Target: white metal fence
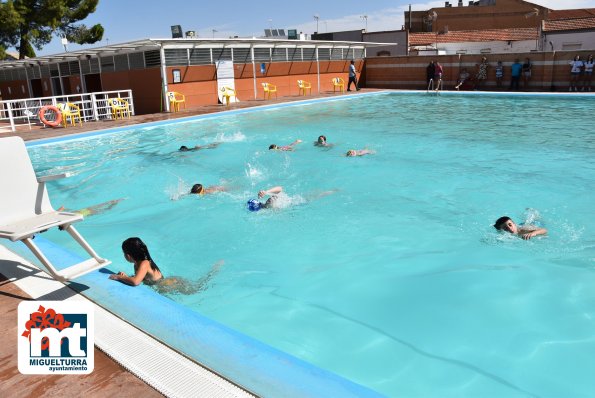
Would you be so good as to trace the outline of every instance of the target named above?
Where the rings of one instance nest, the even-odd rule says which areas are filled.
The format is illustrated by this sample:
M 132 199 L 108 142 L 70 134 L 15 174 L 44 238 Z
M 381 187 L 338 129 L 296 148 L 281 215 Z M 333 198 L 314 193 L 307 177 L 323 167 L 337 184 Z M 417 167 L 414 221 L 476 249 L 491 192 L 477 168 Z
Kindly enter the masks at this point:
M 39 117 L 39 110 L 44 106 L 51 105 L 55 106 L 60 103 L 70 102 L 76 105 L 80 108 L 83 121 L 109 119 L 113 118 L 109 99 L 114 98 L 120 98 L 128 102 L 129 108 L 129 112 L 134 115 L 134 104 L 131 90 L 120 90 L 118 91 L 110 91 L 47 97 L 21 99 L 0 101 L 0 133 L 4 131 L 16 131 L 17 126 L 22 125 L 28 125 L 30 129 L 32 124 L 41 124 Z

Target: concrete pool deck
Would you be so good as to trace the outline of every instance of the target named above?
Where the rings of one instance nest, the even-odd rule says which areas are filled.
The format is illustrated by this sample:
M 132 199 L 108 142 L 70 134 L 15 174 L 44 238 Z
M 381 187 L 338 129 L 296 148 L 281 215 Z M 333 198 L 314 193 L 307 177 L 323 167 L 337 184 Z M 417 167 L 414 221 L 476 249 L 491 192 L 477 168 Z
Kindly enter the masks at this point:
M 57 395 L 67 391 L 87 396 L 160 396 L 161 394 L 125 368 L 96 348 L 94 373 L 83 376 L 29 376 L 20 374 L 17 367 L 16 321 L 18 304 L 23 300 L 40 299 L 58 299 L 28 294 L 21 289 L 14 277 L 0 267 L 0 313 L 7 326 L 0 334 L 0 343 L 3 347 L 0 351 L 0 396 L 48 396 Z M 139 124 L 194 116 L 232 110 L 321 98 L 338 97 L 342 95 L 327 92 L 318 95 L 285 97 L 265 101 L 261 99 L 245 101 L 229 106 L 216 105 L 194 108 L 175 113 L 164 113 L 134 116 L 129 119 L 113 121 L 86 122 L 82 126 L 53 129 L 35 125 L 30 130 L 27 125 L 18 127 L 17 132 L 0 133 L 0 137 L 19 136 L 28 141 L 54 138 L 85 133 L 98 130 L 111 129 Z M 0 243 L 0 264 L 10 268 L 14 265 L 15 260 Z M 360 92 L 349 93 L 354 95 L 385 90 L 363 89 Z M 237 396 L 245 396 L 243 391 L 239 391 Z
M 135 115 L 128 119 L 111 120 L 91 121 L 75 126 L 52 128 L 47 128 L 40 124 L 32 125 L 30 130 L 28 125 L 19 125 L 16 132 L 0 132 L 0 137 L 19 136 L 27 141 L 54 138 L 100 130 L 111 129 L 145 123 L 168 120 L 173 120 L 181 118 L 222 112 L 232 110 L 251 108 L 260 106 L 280 104 L 299 101 L 323 98 L 337 98 L 347 95 L 355 95 L 373 92 L 386 91 L 382 89 L 361 89 L 360 91 L 356 91 L 343 94 L 330 92 L 324 92 L 319 94 L 304 96 L 287 96 L 269 100 L 257 99 L 247 100 L 237 103 L 233 103 L 228 106 L 220 105 L 210 105 L 185 109 L 175 113 L 169 113 L 165 112 L 152 114 L 140 115 Z

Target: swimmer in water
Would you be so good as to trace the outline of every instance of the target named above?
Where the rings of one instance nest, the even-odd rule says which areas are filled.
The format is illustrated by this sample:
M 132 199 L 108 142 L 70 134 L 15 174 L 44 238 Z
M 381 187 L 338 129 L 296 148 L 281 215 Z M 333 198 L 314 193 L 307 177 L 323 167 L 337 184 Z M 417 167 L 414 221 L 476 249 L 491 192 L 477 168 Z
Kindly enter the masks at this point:
M 201 184 L 194 184 L 191 189 L 190 194 L 195 194 L 200 195 L 211 194 L 219 192 L 224 192 L 228 189 L 224 186 L 218 186 L 220 185 L 206 187 L 206 188 Z
M 120 198 L 122 199 L 112 200 L 95 205 L 81 209 L 72 211 L 72 212 L 83 215 L 85 217 L 102 213 L 113 208 L 117 204 L 125 198 Z M 67 211 L 63 205 L 57 211 Z
M 353 150 L 353 149 L 347 151 L 345 156 L 348 157 L 362 156 L 365 155 L 369 154 L 373 154 L 376 152 L 371 150 L 366 149 L 358 150 Z
M 535 236 L 547 234 L 547 229 L 538 227 L 530 224 L 517 225 L 512 219 L 506 216 L 504 216 L 495 221 L 494 228 L 500 231 L 504 231 L 520 237 L 525 240 L 528 240 Z
M 299 201 L 293 200 L 284 193 L 282 186 L 278 186 L 259 191 L 258 194 L 258 198 L 262 198 L 266 196 L 271 196 L 263 203 L 256 199 L 252 199 L 247 202 L 247 208 L 251 211 L 258 211 L 262 209 L 276 209 L 286 207 L 288 203 L 293 205 L 305 203 L 315 199 L 329 195 L 338 191 L 337 189 L 326 191 L 312 195 L 308 195 L 305 199 L 298 197 Z
M 327 143 L 327 139 L 326 136 L 322 135 L 320 135 L 317 140 L 314 143 L 315 146 L 324 147 L 330 147 L 334 145 L 332 144 Z
M 134 276 L 129 276 L 121 271 L 116 274 L 109 275 L 109 279 L 119 281 L 125 284 L 133 286 L 137 286 L 142 283 L 149 285 L 159 293 L 184 294 L 194 294 L 205 289 L 207 284 L 213 276 L 215 276 L 224 263 L 223 261 L 218 261 L 205 276 L 197 281 L 190 280 L 180 277 L 164 277 L 158 266 L 154 262 L 149 252 L 147 247 L 141 239 L 136 237 L 132 237 L 125 240 L 122 244 L 122 249 L 126 260 L 134 264 Z
M 180 152 L 195 151 L 197 151 L 203 149 L 213 149 L 218 147 L 221 143 L 222 142 L 215 142 L 205 145 L 197 145 L 193 147 L 181 146 L 179 149 Z
M 134 276 L 129 276 L 121 271 L 116 274 L 109 275 L 109 279 L 118 281 L 133 286 L 137 286 L 143 282 L 151 284 L 164 278 L 159 268 L 153 260 L 150 255 L 147 247 L 141 239 L 136 237 L 132 237 L 125 240 L 122 244 L 122 248 L 125 259 L 129 262 L 134 264 Z
M 298 139 L 296 140 L 290 144 L 285 146 L 277 146 L 276 144 L 272 144 L 269 146 L 269 150 L 288 151 L 294 151 L 296 145 L 302 142 L 302 140 Z

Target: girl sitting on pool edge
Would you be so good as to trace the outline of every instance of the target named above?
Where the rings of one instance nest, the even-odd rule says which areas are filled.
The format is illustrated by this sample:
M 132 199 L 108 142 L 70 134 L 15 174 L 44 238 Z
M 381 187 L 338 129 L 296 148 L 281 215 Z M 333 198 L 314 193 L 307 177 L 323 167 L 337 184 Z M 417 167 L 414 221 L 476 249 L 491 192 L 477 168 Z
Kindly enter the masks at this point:
M 125 259 L 129 262 L 134 263 L 134 276 L 129 276 L 121 271 L 116 274 L 109 275 L 109 279 L 118 281 L 131 286 L 138 286 L 141 282 L 149 285 L 160 293 L 194 294 L 204 289 L 206 285 L 224 263 L 222 260 L 215 263 L 207 275 L 197 281 L 188 280 L 180 277 L 173 277 L 165 278 L 159 268 L 153 260 L 149 252 L 147 247 L 141 239 L 137 237 L 132 237 L 125 240 L 122 244 L 122 248 Z

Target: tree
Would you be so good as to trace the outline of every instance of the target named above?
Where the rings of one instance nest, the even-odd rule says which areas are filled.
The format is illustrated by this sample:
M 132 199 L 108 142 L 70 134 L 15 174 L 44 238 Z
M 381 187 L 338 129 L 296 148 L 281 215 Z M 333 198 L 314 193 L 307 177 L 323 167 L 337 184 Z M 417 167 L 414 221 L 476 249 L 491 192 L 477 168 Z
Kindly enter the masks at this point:
M 75 23 L 82 20 L 95 11 L 99 0 L 8 0 L 0 3 L 0 53 L 8 47 L 15 46 L 19 51 L 19 58 L 34 57 L 35 53 L 33 47 L 40 50 L 51 41 L 53 34 L 65 37 L 71 42 L 79 44 L 87 44 L 94 43 L 102 39 L 104 30 L 100 23 L 89 28 L 83 24 L 76 25 Z

